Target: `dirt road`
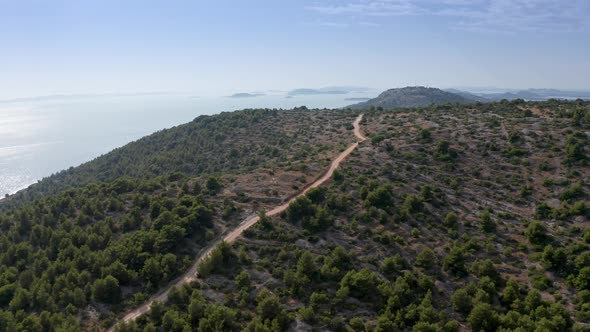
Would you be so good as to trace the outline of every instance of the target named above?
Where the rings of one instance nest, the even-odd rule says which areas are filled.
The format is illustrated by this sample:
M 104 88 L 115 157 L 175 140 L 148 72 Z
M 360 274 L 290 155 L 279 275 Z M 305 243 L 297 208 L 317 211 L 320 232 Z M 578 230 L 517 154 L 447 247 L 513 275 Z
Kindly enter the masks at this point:
M 178 287 L 197 279 L 197 268 L 200 263 L 209 256 L 211 252 L 221 241 L 204 249 L 187 272 L 167 285 L 160 291 L 151 297 L 147 302 L 136 308 L 130 311 L 120 320 L 116 323 L 127 322 L 133 320 L 149 311 L 151 304 L 156 301 L 166 302 L 170 289 L 175 286 Z M 311 189 L 319 186 L 326 182 L 333 174 L 343 160 L 357 147 L 360 142 L 364 141 L 368 138 L 363 135 L 360 129 L 360 124 L 364 114 L 360 114 L 353 123 L 354 129 L 354 134 L 358 141 L 350 146 L 333 160 L 329 168 L 317 179 L 306 187 L 300 193 L 293 197 L 285 203 L 265 213 L 268 216 L 276 215 L 287 209 L 290 203 L 299 197 L 305 194 Z M 243 232 L 258 222 L 259 218 L 256 214 L 246 219 L 221 240 L 230 243 L 234 242 Z M 115 325 L 108 330 L 108 332 L 114 331 Z

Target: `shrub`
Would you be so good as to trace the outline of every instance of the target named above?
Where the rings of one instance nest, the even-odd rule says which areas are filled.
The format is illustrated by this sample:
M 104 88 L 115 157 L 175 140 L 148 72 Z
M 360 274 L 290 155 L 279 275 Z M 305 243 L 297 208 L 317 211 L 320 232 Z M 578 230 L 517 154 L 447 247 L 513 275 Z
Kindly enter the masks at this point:
M 540 222 L 535 220 L 530 223 L 526 230 L 525 234 L 530 242 L 534 245 L 543 245 L 547 243 L 549 239 L 545 226 Z
M 575 202 L 571 207 L 569 211 L 569 214 L 573 216 L 589 216 L 590 214 L 590 210 L 586 205 L 586 203 L 582 200 Z
M 444 223 L 447 227 L 452 229 L 456 228 L 458 222 L 458 218 L 456 214 L 453 212 L 448 212 L 444 219 Z
M 421 129 L 418 134 L 418 139 L 422 142 L 430 142 L 431 140 L 431 133 L 429 129 Z
M 543 202 L 537 206 L 535 212 L 535 217 L 539 219 L 548 219 L 552 214 L 552 208 L 545 202 Z
M 384 140 L 386 138 L 382 135 L 376 135 L 371 138 L 371 143 L 373 144 L 377 144 Z
M 224 241 L 212 250 L 209 256 L 205 257 L 198 266 L 198 270 L 201 275 L 206 277 L 213 273 L 223 272 L 222 271 L 224 267 L 230 267 L 234 264 L 230 264 L 234 256 L 232 249 L 230 244 Z
M 121 298 L 121 291 L 118 280 L 112 276 L 109 275 L 103 279 L 98 279 L 93 283 L 92 293 L 93 297 L 96 301 L 105 303 L 116 304 L 120 302 Z
M 370 192 L 364 202 L 365 207 L 370 207 L 372 206 L 386 210 L 393 206 L 393 199 L 392 190 L 391 186 L 387 185 L 383 185 L 378 187 L 374 190 Z
M 578 275 L 575 280 L 575 285 L 578 290 L 590 290 L 590 267 L 586 267 L 582 269 L 581 269 Z
M 433 250 L 429 248 L 425 248 L 418 254 L 415 261 L 415 265 L 419 267 L 421 267 L 425 269 L 429 269 L 435 265 L 436 261 L 436 256 Z
M 495 312 L 490 304 L 486 303 L 478 303 L 472 310 L 467 319 L 469 324 L 473 331 L 496 331 L 499 324 L 498 314 Z
M 490 233 L 495 232 L 496 228 L 496 224 L 491 217 L 491 213 L 487 210 L 480 215 L 480 227 L 483 232 Z
M 472 307 L 472 297 L 467 290 L 463 288 L 458 288 L 453 294 L 451 298 L 451 303 L 454 310 L 463 314 L 466 315 L 471 311 Z
M 215 177 L 208 177 L 206 181 L 206 187 L 210 193 L 217 193 L 221 188 L 221 184 L 219 180 Z
M 562 201 L 570 202 L 575 199 L 582 198 L 585 196 L 585 192 L 583 188 L 582 182 L 578 182 L 561 192 L 559 196 Z
M 301 196 L 291 203 L 286 210 L 287 218 L 291 223 L 295 223 L 305 218 L 309 218 L 315 214 L 316 208 L 311 201 L 307 196 Z
M 501 280 L 500 275 L 491 259 L 486 259 L 484 260 L 477 260 L 473 263 L 471 267 L 471 271 L 477 276 L 481 278 L 485 277 L 489 277 L 493 281 L 498 284 Z
M 443 268 L 448 271 L 457 276 L 463 276 L 466 274 L 465 261 L 464 253 L 462 248 L 456 245 L 454 245 L 451 250 L 448 256 L 446 256 L 443 262 Z
M 402 257 L 398 254 L 385 258 L 381 266 L 381 271 L 385 274 L 391 276 L 401 271 L 409 268 L 408 262 Z
M 350 295 L 362 299 L 369 299 L 379 297 L 380 293 L 378 288 L 381 282 L 378 276 L 373 272 L 365 268 L 357 272 L 353 270 L 349 271 L 342 279 L 340 283 L 340 289 L 346 288 L 350 291 Z

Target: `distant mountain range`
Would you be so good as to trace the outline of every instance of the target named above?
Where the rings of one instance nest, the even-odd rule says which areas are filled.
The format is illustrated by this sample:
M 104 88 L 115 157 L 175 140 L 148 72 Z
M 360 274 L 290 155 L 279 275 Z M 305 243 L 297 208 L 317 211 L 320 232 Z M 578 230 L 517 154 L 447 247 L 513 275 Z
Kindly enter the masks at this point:
M 455 89 L 446 89 L 445 91 L 453 93 L 475 101 L 489 102 L 490 101 L 498 101 L 504 99 L 510 100 L 517 99 L 522 99 L 532 101 L 544 101 L 552 98 L 557 99 L 581 99 L 590 100 L 590 91 L 570 91 L 551 89 L 531 89 L 510 91 L 489 93 L 478 93 Z
M 348 106 L 347 108 L 358 109 L 365 109 L 373 107 L 381 107 L 385 109 L 408 107 L 424 107 L 437 104 L 454 103 L 493 102 L 493 101 L 521 99 L 529 101 L 544 101 L 552 98 L 559 99 L 579 99 L 590 100 L 590 92 L 576 91 L 567 91 L 552 89 L 531 89 L 516 91 L 511 91 L 492 93 L 479 93 L 453 89 L 442 90 L 437 88 L 431 88 L 420 86 L 414 87 L 394 88 L 385 91 L 375 98 L 369 99 L 365 101 Z

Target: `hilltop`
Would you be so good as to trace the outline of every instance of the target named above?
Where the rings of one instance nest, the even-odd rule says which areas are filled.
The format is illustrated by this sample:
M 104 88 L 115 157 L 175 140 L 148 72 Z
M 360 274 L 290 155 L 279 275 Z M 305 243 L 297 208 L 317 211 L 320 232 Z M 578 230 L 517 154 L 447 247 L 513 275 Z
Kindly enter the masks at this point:
M 371 99 L 347 106 L 347 108 L 358 110 L 377 108 L 388 109 L 426 107 L 434 105 L 461 103 L 459 104 L 498 102 L 504 100 L 508 100 L 545 101 L 551 99 L 559 99 L 572 100 L 577 99 L 590 100 L 590 93 L 582 91 L 567 91 L 552 89 L 533 89 L 488 93 L 476 93 L 455 89 L 447 89 L 443 90 L 436 88 L 430 88 L 419 86 L 414 87 L 394 88 L 385 91 L 375 98 Z
M 473 101 L 457 94 L 441 90 L 441 89 L 417 86 L 415 87 L 410 87 L 390 89 L 382 93 L 377 97 L 364 102 L 359 103 L 348 106 L 348 108 L 355 109 L 368 109 L 372 107 L 380 107 L 384 109 L 415 107 L 426 107 L 432 105 L 451 103 L 468 103 Z

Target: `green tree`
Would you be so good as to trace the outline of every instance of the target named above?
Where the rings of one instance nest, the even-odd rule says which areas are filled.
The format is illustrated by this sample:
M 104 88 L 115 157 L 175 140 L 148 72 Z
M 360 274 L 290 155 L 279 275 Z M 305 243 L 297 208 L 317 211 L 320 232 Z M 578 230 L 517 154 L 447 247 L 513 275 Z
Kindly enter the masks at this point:
M 496 228 L 496 224 L 491 217 L 491 213 L 487 210 L 480 215 L 480 227 L 483 232 L 490 233 L 495 232 Z
M 183 332 L 186 326 L 188 327 L 187 323 L 181 315 L 177 311 L 173 310 L 168 310 L 164 315 L 162 319 L 162 327 L 165 331 L 176 332 Z
M 396 255 L 385 258 L 381 266 L 381 271 L 385 274 L 389 276 L 393 276 L 394 274 L 402 271 L 409 268 L 408 262 L 400 255 L 396 253 Z
M 440 141 L 437 143 L 437 147 L 436 149 L 437 153 L 444 155 L 446 155 L 449 153 L 450 145 L 448 141 L 442 140 L 444 141 Z
M 141 272 L 142 277 L 146 280 L 150 282 L 152 285 L 157 286 L 162 279 L 163 273 L 161 268 L 160 263 L 155 257 L 151 257 L 146 260 Z
M 209 192 L 213 194 L 217 193 L 222 187 L 222 186 L 218 178 L 214 177 L 208 177 L 206 181 L 206 187 Z
M 312 254 L 308 251 L 304 251 L 300 257 L 297 263 L 297 268 L 296 273 L 298 279 L 306 279 L 308 278 L 313 279 L 317 270 Z
M 576 183 L 569 187 L 565 190 L 561 192 L 559 196 L 562 201 L 565 201 L 569 203 L 576 199 L 583 198 L 585 195 L 585 193 L 582 182 L 576 182 Z
M 582 269 L 580 271 L 578 275 L 575 280 L 575 285 L 578 290 L 590 290 L 590 266 Z
M 192 326 L 197 326 L 200 319 L 205 315 L 205 311 L 206 305 L 205 299 L 199 291 L 195 290 L 192 294 L 188 308 L 189 319 Z
M 186 230 L 177 225 L 165 225 L 159 232 L 155 242 L 154 247 L 157 252 L 167 252 L 174 248 L 178 244 L 182 241 L 186 234 Z
M 433 267 L 436 263 L 436 256 L 433 250 L 429 248 L 424 248 L 417 256 L 414 264 L 419 267 L 421 267 L 425 269 L 429 269 Z
M 393 196 L 391 190 L 391 186 L 387 185 L 383 185 L 378 187 L 374 190 L 369 193 L 364 202 L 364 206 L 368 207 L 372 206 L 386 210 L 393 206 Z
M 15 312 L 22 309 L 23 310 L 28 310 L 29 308 L 30 299 L 30 295 L 29 291 L 28 291 L 23 288 L 16 288 L 16 290 L 12 299 L 8 305 L 9 310 Z
M 119 286 L 119 281 L 111 275 L 107 275 L 104 279 L 98 279 L 94 282 L 93 286 L 93 290 L 92 294 L 95 301 L 113 304 L 119 303 L 121 299 L 121 290 Z
M 3 307 L 9 304 L 12 299 L 15 293 L 16 289 L 16 285 L 12 283 L 11 283 L 0 287 L 0 307 Z
M 565 148 L 566 152 L 566 158 L 564 162 L 568 165 L 572 165 L 583 161 L 586 159 L 585 150 L 585 142 L 582 142 L 574 137 L 570 135 L 568 138 L 567 143 Z
M 525 234 L 530 242 L 535 245 L 542 245 L 547 243 L 549 239 L 547 233 L 545 226 L 540 222 L 535 220 L 530 223 L 526 230 Z
M 472 307 L 472 296 L 467 290 L 463 288 L 458 288 L 453 294 L 451 298 L 452 309 L 463 314 L 463 315 L 467 315 L 471 311 Z
M 434 190 L 432 186 L 428 185 L 425 185 L 421 187 L 419 195 L 418 195 L 420 200 L 425 202 L 429 202 L 433 200 L 434 198 Z
M 268 292 L 261 292 L 258 296 L 258 304 L 256 310 L 259 316 L 264 320 L 268 319 L 271 320 L 281 313 L 282 309 L 282 305 L 279 300 L 277 296 Z
M 213 304 L 208 306 L 207 305 L 205 316 L 199 322 L 198 331 L 203 332 L 207 332 L 230 331 L 235 328 L 236 318 L 236 312 L 229 308 L 222 305 Z
M 466 275 L 465 259 L 463 250 L 459 245 L 454 245 L 451 250 L 448 256 L 446 256 L 443 262 L 443 268 L 448 271 L 457 276 L 462 276 Z
M 424 128 L 420 130 L 418 134 L 418 139 L 422 142 L 430 142 L 432 138 L 432 135 L 429 129 L 425 128 Z
M 357 272 L 353 270 L 349 271 L 342 279 L 340 283 L 340 289 L 347 288 L 350 292 L 351 295 L 360 299 L 372 299 L 379 298 L 380 294 L 378 288 L 381 282 L 378 276 L 373 272 L 365 268 L 364 268 Z
M 304 218 L 309 218 L 315 214 L 316 208 L 311 201 L 307 196 L 300 196 L 288 206 L 286 212 L 288 220 L 292 223 L 295 223 L 299 221 Z
M 454 229 L 456 228 L 458 223 L 458 219 L 457 215 L 453 212 L 448 212 L 444 219 L 444 224 L 449 228 Z
M 467 319 L 468 322 L 473 331 L 482 331 L 486 332 L 491 331 L 495 331 L 498 327 L 499 323 L 499 319 L 497 313 L 493 309 L 491 305 L 487 303 L 477 303 L 473 308 Z
M 249 274 L 246 270 L 243 270 L 236 276 L 235 280 L 237 285 L 239 289 L 243 289 L 248 290 L 251 288 L 251 278 Z
M 471 271 L 476 275 L 481 278 L 485 277 L 489 277 L 493 282 L 499 284 L 501 281 L 500 275 L 491 259 L 478 260 L 474 261 L 471 267 Z
M 230 244 L 224 241 L 223 241 L 212 250 L 211 250 L 210 254 L 202 260 L 199 264 L 198 269 L 199 273 L 203 276 L 208 276 L 213 273 L 218 273 L 223 271 L 225 267 L 230 268 L 233 266 L 232 261 L 235 257 L 233 253 L 232 248 Z
M 553 209 L 546 203 L 548 202 L 543 202 L 537 206 L 535 210 L 535 217 L 539 219 L 547 219 L 552 215 Z

